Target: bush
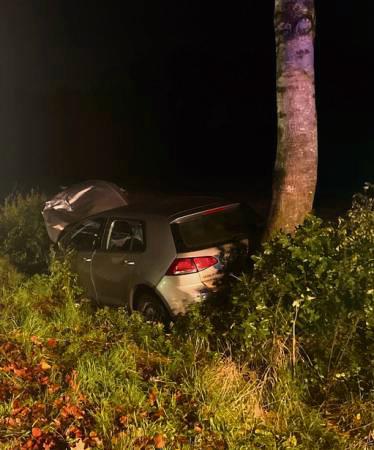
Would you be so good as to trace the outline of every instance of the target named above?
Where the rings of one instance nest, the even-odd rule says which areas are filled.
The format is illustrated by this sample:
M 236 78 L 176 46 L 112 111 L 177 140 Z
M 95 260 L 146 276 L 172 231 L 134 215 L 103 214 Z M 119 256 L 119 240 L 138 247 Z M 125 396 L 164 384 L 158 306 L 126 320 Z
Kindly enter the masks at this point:
M 21 281 L 23 277 L 9 262 L 6 258 L 0 257 L 0 288 L 3 292 L 11 290 L 18 286 Z
M 197 329 L 215 343 L 219 335 L 230 341 L 231 348 L 237 355 L 250 361 L 252 366 L 275 376 L 274 370 L 286 364 L 305 381 L 304 386 L 314 401 L 321 401 L 329 396 L 335 396 L 341 400 L 355 394 L 360 397 L 372 398 L 374 389 L 374 187 L 366 184 L 364 193 L 354 196 L 352 208 L 344 219 L 340 218 L 336 224 L 326 223 L 312 215 L 298 228 L 293 236 L 280 233 L 264 245 L 262 253 L 253 257 L 255 263 L 252 274 L 243 274 L 231 288 L 231 295 L 217 309 L 217 298 L 199 306 L 181 322 L 187 332 L 193 332 Z
M 25 273 L 31 274 L 47 270 L 48 263 L 49 245 L 50 245 L 41 212 L 45 201 L 44 195 L 32 190 L 30 193 L 24 195 L 20 193 L 13 194 L 7 197 L 4 202 L 0 207 L 0 254 L 7 257 L 12 264 L 19 270 Z

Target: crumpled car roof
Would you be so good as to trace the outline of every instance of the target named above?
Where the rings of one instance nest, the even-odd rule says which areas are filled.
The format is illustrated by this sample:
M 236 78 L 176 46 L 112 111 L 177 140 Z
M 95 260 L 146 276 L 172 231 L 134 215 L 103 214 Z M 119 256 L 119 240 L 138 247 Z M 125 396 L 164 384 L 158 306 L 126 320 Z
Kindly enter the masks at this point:
M 50 238 L 53 242 L 57 242 L 59 237 L 65 228 L 69 225 L 77 222 L 89 216 L 108 210 L 128 205 L 128 197 L 126 191 L 122 188 L 113 183 L 101 180 L 90 180 L 81 183 L 75 184 L 65 189 L 46 202 L 42 213 L 48 234 Z

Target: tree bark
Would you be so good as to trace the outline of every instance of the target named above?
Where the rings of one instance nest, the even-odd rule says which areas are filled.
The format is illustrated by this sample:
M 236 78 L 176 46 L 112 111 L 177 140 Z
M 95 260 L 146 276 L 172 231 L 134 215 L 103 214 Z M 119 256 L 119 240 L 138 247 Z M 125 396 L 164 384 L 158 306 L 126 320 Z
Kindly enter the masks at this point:
M 280 230 L 292 233 L 298 225 L 302 223 L 305 217 L 312 209 L 317 177 L 317 126 L 315 100 L 314 75 L 314 39 L 315 23 L 314 0 L 275 0 L 274 22 L 276 41 L 277 69 L 277 119 L 278 123 L 277 152 L 273 178 L 273 194 L 265 239 L 270 237 L 274 232 Z

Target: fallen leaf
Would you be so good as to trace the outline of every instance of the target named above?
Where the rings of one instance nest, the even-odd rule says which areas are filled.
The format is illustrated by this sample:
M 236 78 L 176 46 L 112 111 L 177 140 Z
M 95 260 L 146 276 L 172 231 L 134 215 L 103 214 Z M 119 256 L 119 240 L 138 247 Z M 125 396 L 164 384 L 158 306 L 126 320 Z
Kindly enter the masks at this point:
M 125 432 L 120 432 L 118 433 L 112 437 L 111 442 L 116 445 L 117 444 L 123 439 L 125 438 L 126 434 Z
M 65 379 L 73 390 L 77 392 L 79 388 L 79 385 L 76 381 L 77 377 L 77 372 L 74 368 L 71 372 L 71 374 L 67 374 L 65 377 Z
M 16 419 L 12 418 L 14 417 L 8 417 L 10 418 L 6 418 L 6 424 L 11 427 L 16 427 L 17 425 Z
M 72 416 L 77 419 L 83 419 L 83 417 L 85 413 L 80 408 L 75 405 L 67 405 L 63 407 L 60 412 L 61 416 L 65 417 Z
M 49 383 L 49 377 L 47 376 L 43 376 L 45 377 L 40 378 L 40 384 L 44 385 L 48 385 Z
M 183 396 L 184 395 L 180 392 L 182 391 L 177 390 L 175 393 L 175 398 L 176 402 L 178 402 L 182 400 Z
M 73 438 L 79 439 L 82 437 L 82 433 L 80 429 L 75 425 L 71 424 L 65 432 L 65 435 L 71 437 L 75 437 Z M 73 435 L 75 436 L 72 436 Z
M 22 448 L 29 449 L 30 447 L 30 450 L 33 446 L 33 441 L 34 440 L 30 439 L 28 440 L 27 440 Z
M 119 422 L 123 425 L 127 425 L 129 420 L 128 416 L 124 415 L 122 415 L 121 417 L 120 415 Z
M 53 440 L 49 440 L 51 441 L 45 442 L 43 444 L 43 449 L 46 450 L 50 450 L 54 448 L 55 448 L 55 442 Z
M 155 405 L 154 404 L 157 400 L 157 394 L 155 390 L 153 389 L 149 392 L 149 396 L 148 399 L 151 406 Z
M 38 336 L 33 335 L 33 337 L 32 335 L 30 339 L 34 344 L 38 345 L 41 345 L 41 341 Z
M 96 446 L 94 447 L 98 447 L 102 446 L 102 440 L 100 439 L 95 431 L 91 431 L 89 434 L 89 442 L 90 444 Z
M 152 417 L 155 419 L 157 419 L 161 417 L 164 417 L 165 415 L 165 411 L 162 409 L 158 409 L 158 410 L 152 413 Z
M 85 444 L 83 440 L 82 439 L 78 439 L 74 446 L 71 446 L 70 449 L 73 450 L 84 450 L 84 449 L 88 450 L 91 448 L 89 447 L 85 447 Z
M 201 433 L 202 431 L 202 427 L 199 423 L 195 423 L 194 427 L 194 431 L 197 433 Z
M 40 366 L 42 370 L 47 370 L 51 368 L 51 365 L 47 363 L 47 362 L 43 360 L 42 362 L 41 360 Z
M 22 417 L 26 417 L 31 411 L 31 410 L 29 407 L 25 406 L 24 407 L 14 408 L 12 411 L 12 416 L 14 416 L 18 415 Z
M 52 384 L 52 383 L 48 385 L 48 391 L 49 393 L 53 393 L 57 392 L 60 388 L 60 385 L 56 384 Z
M 21 368 L 19 369 L 14 367 L 13 370 L 14 373 L 17 377 L 24 378 L 27 376 L 27 368 Z
M 0 346 L 0 351 L 5 351 L 3 352 L 8 353 L 15 349 L 16 347 L 13 343 L 9 342 L 6 342 Z
M 41 429 L 37 427 L 33 427 L 32 430 L 32 435 L 34 438 L 38 438 L 42 435 L 42 431 Z
M 57 340 L 54 338 L 49 338 L 47 341 L 47 345 L 52 348 L 56 347 L 57 343 Z
M 162 449 L 165 447 L 166 443 L 165 439 L 163 435 L 159 433 L 158 433 L 154 436 L 154 440 L 155 448 L 158 449 Z

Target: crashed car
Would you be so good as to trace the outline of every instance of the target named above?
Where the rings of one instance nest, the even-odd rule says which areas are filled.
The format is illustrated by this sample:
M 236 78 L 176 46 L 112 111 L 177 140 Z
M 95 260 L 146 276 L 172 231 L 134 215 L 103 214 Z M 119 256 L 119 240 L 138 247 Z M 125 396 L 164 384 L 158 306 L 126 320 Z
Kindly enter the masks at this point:
M 74 249 L 72 265 L 87 296 L 102 305 L 127 306 L 131 311 L 136 310 L 144 314 L 148 320 L 166 322 L 179 314 L 185 313 L 190 305 L 203 299 L 210 290 L 214 289 L 216 281 L 221 275 L 225 253 L 229 252 L 235 242 L 248 243 L 248 231 L 240 204 L 209 197 L 187 197 L 153 197 L 96 213 L 63 227 L 56 240 L 61 249 Z M 57 218 L 53 225 L 58 224 Z

